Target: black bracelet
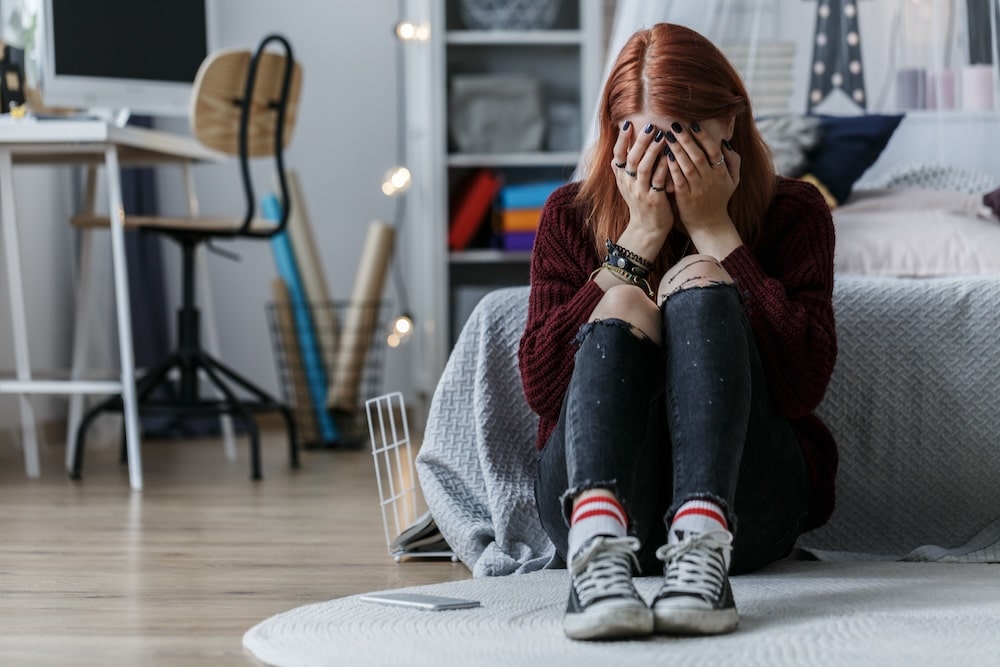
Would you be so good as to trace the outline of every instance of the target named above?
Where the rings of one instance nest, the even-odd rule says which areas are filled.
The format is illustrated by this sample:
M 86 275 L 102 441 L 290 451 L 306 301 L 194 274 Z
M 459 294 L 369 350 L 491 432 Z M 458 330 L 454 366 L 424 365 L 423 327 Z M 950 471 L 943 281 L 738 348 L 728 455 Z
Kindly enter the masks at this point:
M 645 277 L 649 275 L 650 271 L 653 267 L 652 263 L 629 250 L 613 243 L 610 239 L 607 239 L 605 244 L 608 251 L 605 262 L 640 277 Z

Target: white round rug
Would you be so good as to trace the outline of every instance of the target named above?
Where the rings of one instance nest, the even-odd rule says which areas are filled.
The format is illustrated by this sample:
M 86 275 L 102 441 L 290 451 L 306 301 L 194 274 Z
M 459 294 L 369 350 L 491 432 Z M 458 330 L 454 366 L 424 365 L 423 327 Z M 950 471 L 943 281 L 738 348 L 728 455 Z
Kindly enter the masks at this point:
M 613 642 L 579 642 L 566 639 L 560 626 L 568 592 L 568 576 L 565 570 L 445 583 L 400 590 L 477 599 L 481 608 L 449 611 L 426 611 L 373 604 L 353 596 L 296 608 L 261 622 L 244 634 L 243 645 L 260 662 L 278 667 L 307 666 L 412 666 L 537 665 L 541 666 L 626 665 L 824 665 L 962 665 L 996 665 L 1000 647 L 1000 566 L 963 564 L 870 562 L 862 563 L 785 562 L 753 575 L 733 578 L 732 583 L 741 618 L 740 628 L 731 635 L 703 638 L 656 638 Z M 660 578 L 638 578 L 637 587 L 648 598 L 654 594 Z

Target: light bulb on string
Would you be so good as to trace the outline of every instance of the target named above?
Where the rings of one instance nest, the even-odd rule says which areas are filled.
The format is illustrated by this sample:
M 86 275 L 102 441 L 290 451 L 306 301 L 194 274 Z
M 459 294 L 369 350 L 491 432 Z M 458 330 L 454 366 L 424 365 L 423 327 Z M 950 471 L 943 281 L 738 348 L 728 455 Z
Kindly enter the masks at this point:
M 410 171 L 404 166 L 396 166 L 389 170 L 385 175 L 381 188 L 383 193 L 387 196 L 392 197 L 403 193 L 410 187 L 412 180 Z
M 427 41 L 430 36 L 430 27 L 425 24 L 418 24 L 411 21 L 404 20 L 396 24 L 395 31 L 397 38 L 404 42 L 417 41 Z

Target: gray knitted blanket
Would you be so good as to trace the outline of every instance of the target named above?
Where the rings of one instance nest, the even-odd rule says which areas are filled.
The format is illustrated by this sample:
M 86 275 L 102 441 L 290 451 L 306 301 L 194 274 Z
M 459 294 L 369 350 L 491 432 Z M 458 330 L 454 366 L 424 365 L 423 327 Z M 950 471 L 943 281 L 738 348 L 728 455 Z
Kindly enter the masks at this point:
M 801 538 L 800 545 L 824 559 L 890 559 L 1000 562 L 1000 495 L 995 490 L 1000 474 L 1000 411 L 994 403 L 1000 379 L 1000 360 L 993 337 L 1000 328 L 997 278 L 947 278 L 921 279 L 839 276 L 834 290 L 840 352 L 833 379 L 819 411 L 841 448 L 837 509 L 828 525 Z M 533 501 L 537 419 L 525 403 L 518 373 L 517 344 L 525 324 L 528 288 L 506 288 L 487 295 L 475 309 L 459 337 L 433 397 L 422 446 L 416 462 L 419 481 L 430 512 L 457 556 L 479 577 L 540 570 L 555 552 L 539 523 Z

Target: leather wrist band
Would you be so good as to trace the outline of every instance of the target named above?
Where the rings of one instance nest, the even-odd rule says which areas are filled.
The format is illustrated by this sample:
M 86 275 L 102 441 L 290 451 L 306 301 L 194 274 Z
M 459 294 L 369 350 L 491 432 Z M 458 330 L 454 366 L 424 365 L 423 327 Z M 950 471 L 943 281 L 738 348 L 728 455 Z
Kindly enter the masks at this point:
M 653 267 L 652 263 L 629 250 L 612 242 L 609 238 L 605 244 L 608 251 L 605 262 L 640 277 L 647 277 Z
M 655 293 L 647 279 L 625 270 L 607 262 L 600 267 L 605 269 L 624 281 L 638 286 L 642 288 L 650 299 L 655 300 Z

